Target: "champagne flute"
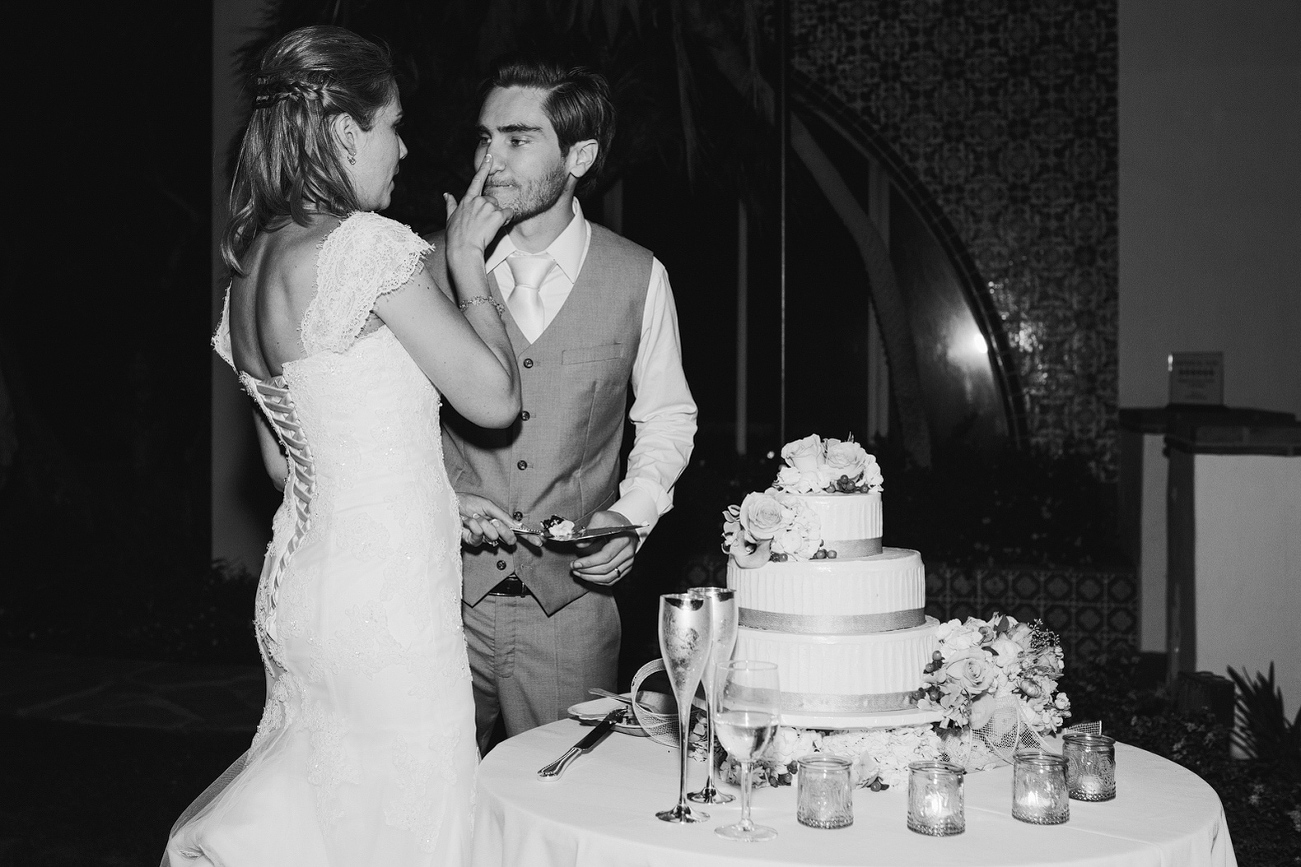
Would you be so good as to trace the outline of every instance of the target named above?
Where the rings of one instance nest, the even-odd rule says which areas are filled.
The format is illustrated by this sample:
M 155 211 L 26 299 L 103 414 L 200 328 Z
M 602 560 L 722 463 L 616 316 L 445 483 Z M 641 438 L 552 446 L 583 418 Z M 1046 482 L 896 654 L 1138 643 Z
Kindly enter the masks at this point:
M 665 668 L 676 698 L 678 707 L 681 750 L 679 800 L 675 807 L 655 814 L 661 821 L 680 824 L 695 823 L 709 819 L 708 814 L 690 809 L 686 796 L 687 783 L 689 724 L 692 701 L 700 681 L 710 647 L 710 625 L 709 612 L 704 598 L 687 594 L 665 594 L 660 597 L 658 636 Z
M 728 839 L 748 842 L 770 840 L 778 835 L 772 827 L 753 824 L 750 817 L 751 776 L 754 761 L 762 755 L 774 736 L 779 720 L 779 683 L 777 666 L 773 663 L 748 660 L 719 663 L 715 670 L 716 710 L 715 724 L 720 743 L 740 764 L 741 802 L 741 820 L 736 824 L 716 828 L 715 833 Z
M 704 598 L 710 614 L 711 636 L 709 657 L 702 676 L 707 705 L 708 774 L 704 787 L 700 791 L 689 794 L 688 799 L 696 803 L 722 804 L 734 801 L 734 796 L 717 790 L 714 744 L 714 674 L 718 663 L 730 661 L 736 639 L 738 622 L 734 590 L 714 587 L 692 589 L 691 594 Z

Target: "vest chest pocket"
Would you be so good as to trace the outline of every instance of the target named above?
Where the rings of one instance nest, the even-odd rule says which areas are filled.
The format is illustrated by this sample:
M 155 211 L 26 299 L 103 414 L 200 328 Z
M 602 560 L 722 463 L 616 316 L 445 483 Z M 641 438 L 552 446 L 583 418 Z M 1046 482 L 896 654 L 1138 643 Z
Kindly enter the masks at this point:
M 561 365 L 574 365 L 613 360 L 621 360 L 627 358 L 630 350 L 629 346 L 622 344 L 612 344 L 600 346 L 579 348 L 563 350 L 561 356 Z

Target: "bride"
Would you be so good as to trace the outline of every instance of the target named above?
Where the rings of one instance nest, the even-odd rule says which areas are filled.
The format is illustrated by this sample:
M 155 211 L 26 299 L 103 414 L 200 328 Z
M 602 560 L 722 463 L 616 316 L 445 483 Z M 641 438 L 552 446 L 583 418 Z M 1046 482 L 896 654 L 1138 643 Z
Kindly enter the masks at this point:
M 272 46 L 262 60 L 252 114 L 242 145 L 222 251 L 234 274 L 214 344 L 258 406 L 260 445 L 267 471 L 284 493 L 255 599 L 255 628 L 268 679 L 265 710 L 249 750 L 182 815 L 170 833 L 164 866 L 441 865 L 467 862 L 477 759 L 471 682 L 461 627 L 458 505 L 443 468 L 439 423 L 440 395 L 479 425 L 507 426 L 520 410 L 518 371 L 484 272 L 483 250 L 510 214 L 480 195 L 490 163 L 485 160 L 460 203 L 448 197 L 447 251 L 461 308 L 438 289 L 422 265 L 429 247 L 407 227 L 372 213 L 387 206 L 405 146 L 398 132 L 402 112 L 388 55 L 346 29 L 318 26 L 293 31 Z

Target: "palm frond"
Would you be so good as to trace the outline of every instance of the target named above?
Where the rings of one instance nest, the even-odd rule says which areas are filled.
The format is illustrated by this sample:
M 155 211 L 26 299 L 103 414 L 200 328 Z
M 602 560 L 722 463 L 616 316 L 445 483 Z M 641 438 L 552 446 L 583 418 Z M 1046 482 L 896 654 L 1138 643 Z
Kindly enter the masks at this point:
M 1229 666 L 1228 673 L 1238 691 L 1236 707 L 1238 724 L 1231 736 L 1233 742 L 1248 758 L 1276 763 L 1294 775 L 1301 775 L 1301 708 L 1292 721 L 1287 718 L 1281 690 L 1276 684 L 1274 666 L 1271 661 L 1267 674 L 1257 673 L 1253 680 Z

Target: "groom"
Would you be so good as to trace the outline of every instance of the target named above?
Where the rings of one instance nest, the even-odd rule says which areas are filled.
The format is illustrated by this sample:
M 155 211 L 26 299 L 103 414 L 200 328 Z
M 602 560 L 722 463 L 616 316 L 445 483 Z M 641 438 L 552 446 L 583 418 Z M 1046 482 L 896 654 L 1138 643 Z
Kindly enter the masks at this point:
M 480 752 L 486 754 L 499 717 L 508 736 L 562 718 L 570 705 L 589 699 L 590 687 L 616 688 L 621 626 L 611 587 L 629 571 L 638 546 L 661 515 L 671 509 L 673 486 L 689 460 L 696 426 L 696 407 L 683 374 L 676 311 L 665 268 L 649 251 L 585 219 L 575 194 L 595 181 L 614 135 L 614 110 L 604 77 L 582 68 L 566 69 L 538 61 L 502 65 L 485 84 L 475 161 L 492 160 L 483 193 L 514 214 L 485 261 L 495 299 L 501 303 L 522 379 L 523 412 L 508 430 L 484 430 L 447 411 L 444 441 L 446 466 L 472 530 L 464 555 L 463 614 L 474 684 Z M 555 514 L 589 527 L 641 524 L 645 529 L 585 545 L 533 544 L 524 536 L 515 544 L 504 523 L 539 523 Z M 632 421 L 634 438 L 626 469 L 620 475 L 620 451 L 626 417 Z M 441 238 L 434 235 L 430 266 L 446 281 Z

